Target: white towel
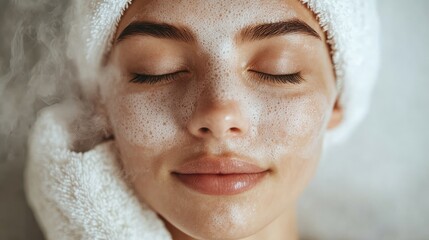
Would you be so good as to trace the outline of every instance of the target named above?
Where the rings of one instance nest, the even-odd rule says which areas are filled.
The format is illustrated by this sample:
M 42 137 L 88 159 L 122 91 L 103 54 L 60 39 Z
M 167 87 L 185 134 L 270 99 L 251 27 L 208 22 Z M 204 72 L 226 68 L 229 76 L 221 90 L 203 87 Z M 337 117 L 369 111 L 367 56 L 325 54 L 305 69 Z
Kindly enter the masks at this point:
M 299 0 L 317 15 L 319 23 L 327 33 L 328 41 L 332 49 L 332 57 L 337 78 L 337 83 L 341 91 L 340 104 L 344 110 L 344 119 L 340 126 L 329 132 L 326 139 L 328 144 L 343 142 L 363 119 L 368 111 L 372 92 L 377 76 L 379 61 L 379 22 L 376 9 L 376 4 L 374 0 Z
M 25 173 L 25 189 L 28 201 L 45 236 L 49 240 L 75 240 L 80 239 L 93 240 L 97 239 L 128 240 L 167 240 L 172 238 L 157 215 L 144 204 L 139 202 L 124 180 L 118 164 L 113 141 L 103 142 L 87 152 L 81 153 L 70 151 L 73 137 L 72 131 L 68 129 L 70 120 L 66 113 L 76 107 L 69 105 L 61 104 L 52 106 L 44 110 L 39 116 L 29 140 L 29 157 Z

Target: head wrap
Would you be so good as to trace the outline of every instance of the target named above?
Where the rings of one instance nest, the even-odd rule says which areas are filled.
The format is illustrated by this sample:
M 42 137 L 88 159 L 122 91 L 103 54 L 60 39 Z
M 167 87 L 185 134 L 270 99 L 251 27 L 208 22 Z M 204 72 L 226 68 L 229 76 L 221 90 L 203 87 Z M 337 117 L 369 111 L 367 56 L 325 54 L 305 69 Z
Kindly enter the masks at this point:
M 344 119 L 340 126 L 335 129 L 328 132 L 327 140 L 330 142 L 339 142 L 345 139 L 364 117 L 368 111 L 372 90 L 376 80 L 379 61 L 379 24 L 374 0 L 347 0 L 343 1 L 329 0 L 299 0 L 303 3 L 316 14 L 319 23 L 327 34 L 327 38 L 332 50 L 331 54 L 337 79 L 337 84 L 340 90 L 340 98 L 339 104 L 344 110 Z

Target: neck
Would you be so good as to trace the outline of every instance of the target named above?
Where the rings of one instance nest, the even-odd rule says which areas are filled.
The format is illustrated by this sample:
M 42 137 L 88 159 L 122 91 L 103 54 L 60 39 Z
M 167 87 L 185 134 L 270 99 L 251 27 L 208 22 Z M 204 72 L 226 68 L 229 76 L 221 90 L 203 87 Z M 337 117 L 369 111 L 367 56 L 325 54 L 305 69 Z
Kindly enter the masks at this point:
M 267 240 L 285 240 L 283 239 L 292 240 L 298 240 L 298 235 L 296 223 L 296 215 L 295 210 L 287 211 L 294 208 L 289 208 L 288 210 L 258 232 L 248 237 L 236 240 L 258 240 L 262 239 Z M 171 234 L 174 240 L 197 240 L 189 236 L 176 228 L 167 221 L 165 219 L 161 218 L 165 223 L 167 228 Z

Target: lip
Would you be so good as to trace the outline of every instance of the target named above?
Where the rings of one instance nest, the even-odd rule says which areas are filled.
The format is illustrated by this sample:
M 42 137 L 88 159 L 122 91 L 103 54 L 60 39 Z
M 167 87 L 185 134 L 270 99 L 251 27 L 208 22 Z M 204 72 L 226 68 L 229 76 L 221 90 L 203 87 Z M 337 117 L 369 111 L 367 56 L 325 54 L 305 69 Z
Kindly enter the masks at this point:
M 220 158 L 204 157 L 185 163 L 172 173 L 179 181 L 189 188 L 201 193 L 211 195 L 232 195 L 241 193 L 249 190 L 256 186 L 264 177 L 268 172 L 268 170 L 237 158 Z

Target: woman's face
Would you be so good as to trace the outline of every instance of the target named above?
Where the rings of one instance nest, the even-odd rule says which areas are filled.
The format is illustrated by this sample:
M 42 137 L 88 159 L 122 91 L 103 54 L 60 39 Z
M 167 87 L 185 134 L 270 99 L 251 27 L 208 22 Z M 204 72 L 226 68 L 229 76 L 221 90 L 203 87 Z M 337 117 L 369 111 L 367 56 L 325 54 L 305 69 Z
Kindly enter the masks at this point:
M 171 227 L 195 238 L 241 238 L 254 234 L 287 212 L 293 212 L 297 198 L 313 174 L 321 153 L 324 134 L 332 121 L 337 94 L 333 69 L 324 34 L 311 12 L 296 0 L 208 1 L 198 0 L 178 1 L 156 0 L 151 1 L 135 0 L 121 19 L 109 59 L 109 65 L 120 71 L 114 81 L 104 80 L 103 97 L 124 170 L 131 176 L 130 181 L 138 197 L 156 211 Z

